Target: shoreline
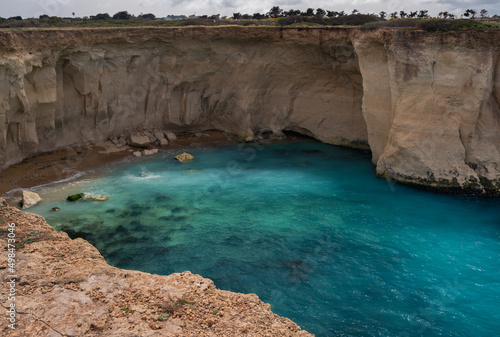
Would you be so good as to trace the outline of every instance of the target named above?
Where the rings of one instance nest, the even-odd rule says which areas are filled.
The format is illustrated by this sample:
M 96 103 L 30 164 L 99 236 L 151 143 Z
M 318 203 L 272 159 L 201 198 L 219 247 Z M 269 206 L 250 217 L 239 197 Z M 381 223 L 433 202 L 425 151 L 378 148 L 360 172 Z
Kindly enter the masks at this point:
M 0 196 L 8 202 L 9 206 L 18 207 L 21 196 L 22 190 L 29 190 L 40 186 L 77 179 L 84 173 L 111 164 L 115 164 L 128 158 L 135 158 L 133 152 L 141 149 L 130 146 L 124 146 L 123 148 L 107 147 L 105 143 L 65 148 L 28 158 L 19 163 L 0 171 Z M 240 143 L 233 135 L 218 131 L 203 131 L 198 137 L 189 132 L 177 134 L 178 139 L 163 147 L 157 147 L 160 153 L 172 151 L 188 151 L 194 149 L 209 148 Z M 289 142 L 299 140 L 314 139 L 309 137 L 293 133 L 288 135 L 283 139 L 265 139 L 264 143 Z
M 80 173 L 85 172 L 110 164 L 116 163 L 129 157 L 134 157 L 132 153 L 140 148 L 128 146 L 121 148 L 108 148 L 105 143 L 59 149 L 52 152 L 31 157 L 0 172 L 0 196 L 5 198 L 10 206 L 17 206 L 22 190 L 72 179 Z M 158 147 L 160 152 L 182 150 L 189 151 L 190 149 L 221 146 L 237 142 L 231 136 L 217 131 L 207 131 L 202 133 L 202 137 L 197 137 L 190 133 L 179 133 L 176 141 L 171 142 L 165 147 Z

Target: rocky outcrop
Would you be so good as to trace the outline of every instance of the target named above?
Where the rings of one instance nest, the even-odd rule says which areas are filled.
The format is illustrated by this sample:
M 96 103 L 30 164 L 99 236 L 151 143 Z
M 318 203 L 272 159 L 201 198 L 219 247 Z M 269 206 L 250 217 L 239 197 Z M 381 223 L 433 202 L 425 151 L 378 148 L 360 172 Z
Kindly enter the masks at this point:
M 66 146 L 99 142 L 144 129 L 162 129 L 198 132 L 211 129 L 223 130 L 251 140 L 261 132 L 271 132 L 279 138 L 284 130 L 296 131 L 327 143 L 371 149 L 378 174 L 389 179 L 429 187 L 497 194 L 500 186 L 500 114 L 499 109 L 500 79 L 500 31 L 430 33 L 402 30 L 243 28 L 239 27 L 209 28 L 12 31 L 0 32 L 0 168 L 12 165 L 27 157 Z
M 135 271 L 123 270 L 109 266 L 95 248 L 82 238 L 72 240 L 63 232 L 57 232 L 39 216 L 8 207 L 0 207 L 1 228 L 3 247 L 7 244 L 8 224 L 15 223 L 16 246 L 15 257 L 15 282 L 14 293 L 3 290 L 0 299 L 5 313 L 14 303 L 16 312 L 14 329 L 9 328 L 7 318 L 0 327 L 0 335 L 6 336 L 204 336 L 312 336 L 288 319 L 280 317 L 272 313 L 269 305 L 261 302 L 255 294 L 240 294 L 216 289 L 211 280 L 186 272 L 162 276 Z M 4 283 L 12 279 L 7 254 L 3 252 L 0 256 L 0 278 Z

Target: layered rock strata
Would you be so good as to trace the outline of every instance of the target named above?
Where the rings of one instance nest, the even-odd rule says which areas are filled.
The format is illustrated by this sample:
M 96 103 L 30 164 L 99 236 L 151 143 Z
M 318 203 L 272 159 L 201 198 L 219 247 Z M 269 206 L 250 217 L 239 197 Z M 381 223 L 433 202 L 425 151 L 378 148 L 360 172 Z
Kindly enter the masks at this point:
M 0 32 L 0 167 L 4 168 L 31 156 L 67 146 L 98 142 L 143 128 L 182 131 L 224 130 L 250 140 L 259 132 L 272 132 L 279 137 L 284 129 L 299 132 L 327 143 L 371 149 L 378 174 L 393 180 L 439 189 L 497 194 L 500 186 L 500 58 L 500 31 L 431 33 L 403 30 L 244 28 L 240 27 L 206 28 L 147 29 L 117 29 L 6 31 Z

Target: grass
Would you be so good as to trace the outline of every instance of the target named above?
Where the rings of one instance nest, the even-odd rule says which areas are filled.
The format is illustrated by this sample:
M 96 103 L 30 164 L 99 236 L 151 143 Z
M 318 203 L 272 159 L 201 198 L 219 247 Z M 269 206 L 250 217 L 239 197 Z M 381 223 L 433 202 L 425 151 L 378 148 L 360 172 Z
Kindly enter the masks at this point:
M 158 321 L 164 321 L 168 320 L 169 316 L 169 314 L 165 313 L 163 313 L 158 316 Z

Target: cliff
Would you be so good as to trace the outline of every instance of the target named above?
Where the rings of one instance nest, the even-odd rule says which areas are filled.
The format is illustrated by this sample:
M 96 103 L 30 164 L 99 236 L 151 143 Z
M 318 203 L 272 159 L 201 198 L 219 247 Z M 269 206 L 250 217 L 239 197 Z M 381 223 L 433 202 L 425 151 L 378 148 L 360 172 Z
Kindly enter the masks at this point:
M 327 29 L 294 29 L 234 27 L 204 28 L 0 31 L 0 169 L 32 156 L 67 146 L 98 142 L 140 128 L 180 131 L 224 130 L 246 138 L 262 132 L 272 132 L 279 137 L 284 129 L 300 132 L 327 143 L 371 149 L 377 174 L 396 181 L 445 190 L 497 194 L 500 190 L 500 57 L 500 31 L 432 33 L 404 30 Z
M 2 241 L 7 239 L 9 224 L 16 224 L 13 231 L 16 240 L 15 263 L 13 274 L 5 251 L 0 255 L 0 277 L 5 288 L 0 297 L 4 312 L 0 326 L 0 335 L 5 336 L 142 336 L 287 336 L 312 336 L 290 320 L 271 313 L 269 304 L 262 303 L 255 294 L 240 294 L 216 289 L 211 280 L 186 272 L 163 276 L 154 275 L 136 271 L 122 270 L 108 265 L 97 250 L 84 239 L 71 240 L 66 233 L 56 231 L 39 216 L 23 212 L 14 208 L 0 206 L 0 225 Z M 16 314 L 9 315 L 11 304 L 15 305 Z M 9 283 L 13 275 L 17 276 L 15 286 Z

